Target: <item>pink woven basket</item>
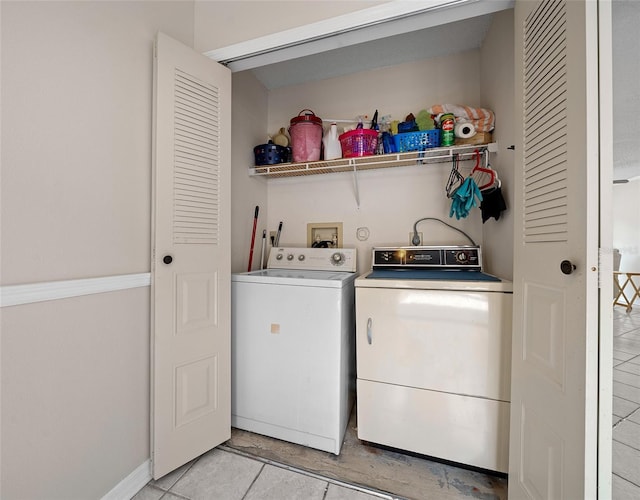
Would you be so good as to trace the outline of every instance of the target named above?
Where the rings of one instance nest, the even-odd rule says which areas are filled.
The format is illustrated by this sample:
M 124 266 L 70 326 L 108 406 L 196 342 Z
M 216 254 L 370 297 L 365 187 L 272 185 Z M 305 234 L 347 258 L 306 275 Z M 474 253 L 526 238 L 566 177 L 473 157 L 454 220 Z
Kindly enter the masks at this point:
M 368 129 L 356 129 L 339 135 L 339 140 L 341 144 L 342 151 L 342 155 L 344 158 L 368 156 L 375 153 L 377 145 L 378 133 L 376 130 Z

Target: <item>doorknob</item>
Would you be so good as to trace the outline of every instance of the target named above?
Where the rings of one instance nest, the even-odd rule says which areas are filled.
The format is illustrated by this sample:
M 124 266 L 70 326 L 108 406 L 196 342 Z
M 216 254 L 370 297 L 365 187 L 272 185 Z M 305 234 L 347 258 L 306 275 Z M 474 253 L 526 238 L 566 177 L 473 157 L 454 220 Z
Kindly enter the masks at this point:
M 560 265 L 561 272 L 567 275 L 572 274 L 572 273 L 576 268 L 576 267 L 571 261 L 567 260 L 563 260 Z
M 173 260 L 173 257 L 170 255 L 165 255 L 163 258 L 163 262 L 166 264 L 171 264 Z

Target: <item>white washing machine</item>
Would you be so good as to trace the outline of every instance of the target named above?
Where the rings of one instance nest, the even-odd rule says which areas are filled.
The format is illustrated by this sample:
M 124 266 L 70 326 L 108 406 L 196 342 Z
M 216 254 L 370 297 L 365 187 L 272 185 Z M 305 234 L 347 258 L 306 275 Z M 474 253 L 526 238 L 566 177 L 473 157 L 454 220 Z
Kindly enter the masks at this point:
M 266 270 L 232 274 L 232 426 L 339 455 L 355 396 L 355 311 L 354 282 L 356 275 L 356 250 L 320 248 L 273 248 L 270 254 Z
M 372 271 L 356 280 L 358 437 L 363 440 L 477 467 L 506 473 L 508 468 L 510 393 L 512 283 L 481 272 L 480 248 L 471 246 L 374 248 Z

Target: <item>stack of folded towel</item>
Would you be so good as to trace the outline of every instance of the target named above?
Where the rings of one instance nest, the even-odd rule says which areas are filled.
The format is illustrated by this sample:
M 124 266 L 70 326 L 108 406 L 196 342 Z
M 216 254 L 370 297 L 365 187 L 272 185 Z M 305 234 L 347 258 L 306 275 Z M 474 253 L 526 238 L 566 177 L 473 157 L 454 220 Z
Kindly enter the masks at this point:
M 471 122 L 475 127 L 477 133 L 489 132 L 493 130 L 495 125 L 495 115 L 493 111 L 482 108 L 476 108 L 464 105 L 448 104 L 441 104 L 430 107 L 427 111 L 436 117 L 436 121 L 439 121 L 439 117 L 444 113 L 452 113 L 455 117 L 457 122 Z

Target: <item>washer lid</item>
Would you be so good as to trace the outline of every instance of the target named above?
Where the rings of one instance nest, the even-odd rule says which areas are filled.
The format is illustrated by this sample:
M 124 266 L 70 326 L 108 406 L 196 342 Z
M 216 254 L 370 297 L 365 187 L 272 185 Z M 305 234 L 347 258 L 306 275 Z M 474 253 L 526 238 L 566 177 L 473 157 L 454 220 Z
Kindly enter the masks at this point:
M 232 282 L 258 283 L 261 284 L 274 284 L 300 286 L 332 287 L 334 288 L 341 287 L 348 283 L 353 282 L 356 277 L 356 273 L 349 272 L 331 271 L 305 270 L 285 269 L 266 269 L 251 272 L 232 274 Z
M 451 274 L 451 279 L 443 279 L 440 277 L 436 279 L 429 279 L 430 271 L 415 271 L 407 273 L 402 270 L 388 271 L 389 274 L 383 278 L 376 278 L 375 271 L 367 273 L 357 278 L 355 282 L 355 287 L 370 288 L 432 290 L 449 290 L 483 292 L 499 292 L 512 293 L 513 289 L 513 282 L 496 278 L 498 281 L 454 279 L 460 277 L 462 272 L 449 271 Z M 465 277 L 472 276 L 464 274 Z M 396 275 L 395 279 L 392 274 Z

